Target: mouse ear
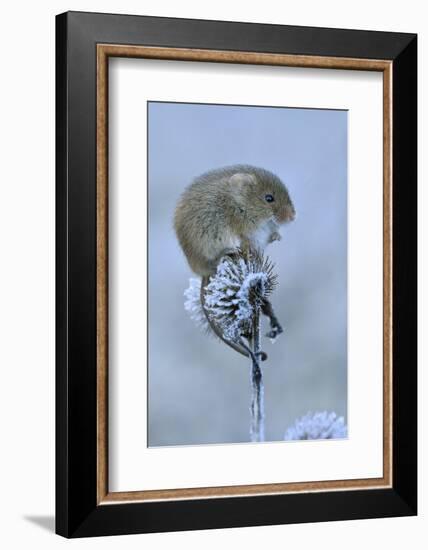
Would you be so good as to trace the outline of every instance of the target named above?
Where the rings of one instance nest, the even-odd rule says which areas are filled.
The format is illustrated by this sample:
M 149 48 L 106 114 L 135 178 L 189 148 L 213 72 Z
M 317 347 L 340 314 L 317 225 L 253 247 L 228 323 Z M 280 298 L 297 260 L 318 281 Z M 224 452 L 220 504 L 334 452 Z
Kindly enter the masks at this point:
M 235 202 L 240 210 L 245 209 L 247 199 L 247 193 L 249 189 L 256 184 L 256 178 L 252 174 L 239 172 L 231 176 L 229 180 L 231 194 Z
M 243 187 L 244 186 L 253 185 L 256 183 L 256 179 L 254 175 L 247 173 L 236 173 L 230 177 L 230 183 L 238 188 L 238 189 Z

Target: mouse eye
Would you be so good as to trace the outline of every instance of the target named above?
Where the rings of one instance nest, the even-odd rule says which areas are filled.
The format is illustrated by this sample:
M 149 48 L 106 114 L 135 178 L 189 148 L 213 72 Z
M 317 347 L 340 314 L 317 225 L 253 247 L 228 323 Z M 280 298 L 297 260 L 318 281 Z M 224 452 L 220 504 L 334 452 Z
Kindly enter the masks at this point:
M 270 203 L 274 202 L 274 198 L 272 194 L 266 194 L 265 197 L 266 202 Z

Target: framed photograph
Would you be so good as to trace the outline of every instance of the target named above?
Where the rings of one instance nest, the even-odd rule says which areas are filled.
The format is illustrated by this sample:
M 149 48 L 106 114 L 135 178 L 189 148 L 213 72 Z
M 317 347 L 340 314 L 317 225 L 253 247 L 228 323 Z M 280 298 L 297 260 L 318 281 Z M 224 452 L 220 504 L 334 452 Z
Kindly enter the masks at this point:
M 56 439 L 56 531 L 64 537 L 74 537 L 415 515 L 417 510 L 416 261 L 416 141 L 417 37 L 410 34 L 70 12 L 56 16 L 57 296 Z

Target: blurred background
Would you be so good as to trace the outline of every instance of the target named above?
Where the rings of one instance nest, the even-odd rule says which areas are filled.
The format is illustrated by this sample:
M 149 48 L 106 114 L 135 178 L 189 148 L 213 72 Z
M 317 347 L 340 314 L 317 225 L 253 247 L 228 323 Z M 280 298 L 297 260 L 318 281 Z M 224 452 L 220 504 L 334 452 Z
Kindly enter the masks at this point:
M 296 221 L 282 228 L 282 241 L 269 245 L 267 252 L 276 265 L 280 283 L 272 296 L 273 307 L 285 330 L 274 345 L 264 337 L 261 346 L 270 356 L 264 364 L 266 441 L 283 440 L 285 430 L 299 417 L 310 411 L 334 411 L 347 420 L 347 111 L 166 103 L 150 102 L 148 130 L 149 180 L 149 361 L 148 391 L 149 446 L 249 442 L 250 365 L 248 360 L 200 330 L 185 311 L 183 293 L 193 275 L 177 242 L 173 227 L 173 213 L 179 196 L 196 175 L 221 166 L 245 163 L 265 168 L 279 176 L 287 186 L 297 211 Z

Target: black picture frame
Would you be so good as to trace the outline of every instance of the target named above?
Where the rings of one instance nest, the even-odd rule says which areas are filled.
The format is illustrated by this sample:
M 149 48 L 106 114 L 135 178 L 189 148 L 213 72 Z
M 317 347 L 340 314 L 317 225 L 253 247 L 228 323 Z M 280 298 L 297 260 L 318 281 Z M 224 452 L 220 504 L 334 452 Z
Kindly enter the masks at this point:
M 56 533 L 66 537 L 75 537 L 326 521 L 416 515 L 417 509 L 417 158 L 417 35 L 410 34 L 120 15 L 68 12 L 56 17 L 56 449 Z M 97 504 L 97 454 L 96 241 L 97 234 L 96 215 L 97 127 L 96 110 L 96 47 L 99 43 L 316 56 L 327 56 L 392 61 L 392 117 L 392 214 L 393 218 L 392 247 L 392 322 L 393 479 L 391 488 L 328 491 L 237 497 Z

